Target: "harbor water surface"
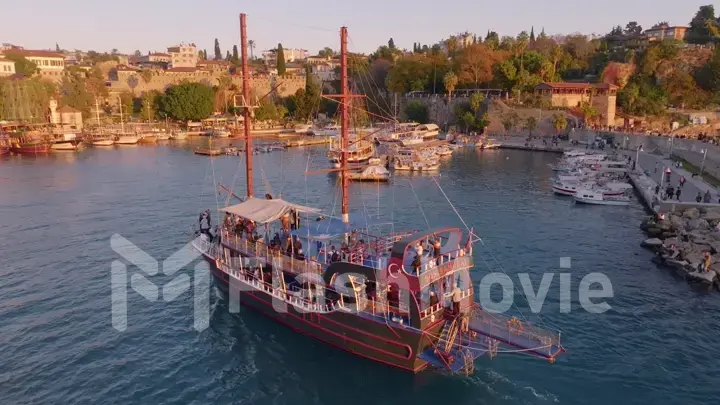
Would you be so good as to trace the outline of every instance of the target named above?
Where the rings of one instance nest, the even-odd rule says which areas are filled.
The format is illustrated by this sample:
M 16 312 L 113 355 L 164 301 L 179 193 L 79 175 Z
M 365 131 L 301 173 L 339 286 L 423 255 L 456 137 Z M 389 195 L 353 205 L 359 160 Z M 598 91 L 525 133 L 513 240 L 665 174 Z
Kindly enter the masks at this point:
M 13 156 L 0 160 L 0 404 L 296 404 L 551 404 L 706 404 L 720 398 L 717 332 L 720 328 L 720 296 L 695 290 L 650 262 L 651 253 L 638 247 L 643 236 L 638 226 L 645 212 L 637 200 L 628 207 L 575 206 L 570 199 L 552 196 L 547 180 L 557 155 L 517 151 L 459 151 L 444 163 L 437 181 L 426 175 L 396 175 L 391 184 L 352 184 L 351 206 L 395 220 L 397 230 L 463 224 L 454 211 L 483 239 L 474 249 L 476 265 L 472 275 L 478 283 L 488 272 L 506 272 L 515 283 L 513 314 L 542 326 L 560 330 L 568 353 L 553 364 L 518 353 L 500 353 L 495 359 L 480 358 L 471 377 L 426 373 L 413 376 L 347 354 L 300 335 L 249 310 L 230 314 L 226 295 L 213 288 L 208 330 L 193 330 L 193 299 L 189 292 L 170 302 L 150 302 L 132 290 L 128 294 L 128 329 L 121 333 L 111 327 L 110 263 L 120 257 L 110 248 L 110 236 L 119 233 L 161 261 L 186 243 L 199 211 L 226 204 L 226 194 L 218 194 L 213 183 L 231 184 L 239 195 L 244 193 L 244 168 L 240 157 L 207 158 L 193 155 L 190 146 L 140 146 L 29 158 Z M 270 194 L 338 214 L 340 205 L 336 174 L 303 175 L 304 171 L 327 168 L 324 148 L 307 148 L 254 156 L 256 195 Z M 560 313 L 559 274 L 555 275 L 540 315 L 530 313 L 517 274 L 529 273 L 536 291 L 544 272 L 572 273 L 572 312 Z M 602 271 L 612 282 L 614 297 L 607 300 L 612 309 L 602 314 L 587 313 L 578 303 L 578 284 L 584 275 Z M 167 284 L 174 277 L 160 275 L 149 278 L 157 285 Z M 560 268 L 560 258 L 570 257 L 571 268 Z M 499 300 L 500 287 L 492 290 Z

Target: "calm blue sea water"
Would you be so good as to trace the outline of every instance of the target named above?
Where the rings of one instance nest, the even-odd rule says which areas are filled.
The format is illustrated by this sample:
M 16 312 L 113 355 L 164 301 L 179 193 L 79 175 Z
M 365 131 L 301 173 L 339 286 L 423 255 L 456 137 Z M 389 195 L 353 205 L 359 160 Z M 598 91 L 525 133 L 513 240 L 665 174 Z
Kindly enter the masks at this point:
M 485 241 L 476 248 L 476 280 L 489 271 L 505 271 L 517 282 L 517 273 L 530 273 L 537 283 L 545 271 L 573 273 L 572 313 L 559 312 L 559 281 L 556 275 L 540 318 L 531 313 L 519 292 L 514 299 L 522 313 L 536 323 L 561 330 L 568 353 L 556 365 L 513 353 L 477 360 L 475 375 L 470 378 L 432 374 L 412 376 L 348 355 L 296 334 L 248 310 L 230 315 L 224 295 L 213 289 L 210 328 L 199 333 L 192 329 L 193 300 L 188 292 L 173 302 L 150 302 L 130 291 L 128 329 L 121 333 L 111 328 L 110 262 L 118 258 L 109 245 L 110 236 L 118 232 L 157 258 L 164 258 L 183 245 L 199 211 L 225 202 L 213 189 L 213 179 L 244 192 L 243 169 L 240 157 L 210 159 L 193 155 L 189 147 L 163 146 L 87 150 L 41 158 L 9 157 L 0 163 L 0 404 L 294 404 L 465 404 L 706 404 L 720 399 L 717 333 L 720 328 L 720 294 L 692 291 L 686 283 L 649 263 L 652 255 L 638 246 L 643 237 L 638 226 L 644 210 L 636 203 L 628 207 L 580 207 L 549 192 L 547 164 L 557 159 L 556 155 L 513 151 L 462 151 L 445 163 L 438 181 L 462 217 Z M 392 185 L 352 185 L 352 207 L 378 213 L 412 228 L 461 223 L 435 182 L 428 176 L 399 175 Z M 298 202 L 339 211 L 336 177 L 325 174 L 304 177 L 302 172 L 327 167 L 322 148 L 311 148 L 256 156 L 256 187 Z M 578 304 L 577 283 L 590 272 L 604 272 L 613 283 L 612 309 L 604 314 L 588 314 Z M 559 269 L 559 258 L 571 257 L 572 269 Z M 154 277 L 158 284 L 167 282 L 164 275 Z

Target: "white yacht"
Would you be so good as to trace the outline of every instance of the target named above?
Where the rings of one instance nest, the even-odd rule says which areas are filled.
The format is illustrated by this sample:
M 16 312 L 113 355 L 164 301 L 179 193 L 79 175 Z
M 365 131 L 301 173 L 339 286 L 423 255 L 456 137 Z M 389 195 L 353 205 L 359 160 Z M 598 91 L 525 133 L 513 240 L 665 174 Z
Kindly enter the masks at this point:
M 294 130 L 295 134 L 306 134 L 310 132 L 312 127 L 312 126 L 311 122 L 310 124 L 299 124 L 295 125 Z
M 340 129 L 340 127 L 336 124 L 330 124 L 320 128 L 311 129 L 311 132 L 316 136 L 335 136 L 339 133 Z
M 619 196 L 605 196 L 602 191 L 586 189 L 582 189 L 577 191 L 574 197 L 576 203 L 592 204 L 597 205 L 606 205 L 625 206 L 629 205 L 630 199 L 629 197 L 623 195 Z
M 82 143 L 77 137 L 77 135 L 73 133 L 74 134 L 68 134 L 56 135 L 54 139 L 52 144 L 51 149 L 57 151 L 76 151 L 81 147 Z
M 390 180 L 390 172 L 386 168 L 381 165 L 372 165 L 367 167 L 361 171 L 357 172 L 352 172 L 348 173 L 349 179 L 355 181 L 381 181 L 385 182 Z

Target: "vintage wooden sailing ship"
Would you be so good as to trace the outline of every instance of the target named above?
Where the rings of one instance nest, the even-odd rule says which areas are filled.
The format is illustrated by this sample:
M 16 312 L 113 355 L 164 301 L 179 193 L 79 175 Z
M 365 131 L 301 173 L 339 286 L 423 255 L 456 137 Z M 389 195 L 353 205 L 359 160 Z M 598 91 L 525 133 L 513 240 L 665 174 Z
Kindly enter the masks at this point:
M 351 96 L 347 84 L 347 31 L 344 26 L 341 30 L 341 94 L 336 97 L 340 104 L 342 143 L 341 148 L 342 218 L 324 217 L 320 210 L 269 196 L 258 198 L 253 195 L 252 158 L 252 139 L 250 135 L 250 106 L 244 106 L 247 195 L 239 204 L 224 207 L 225 218 L 212 235 L 209 210 L 200 216 L 200 229 L 192 244 L 211 264 L 212 274 L 229 293 L 232 305 L 237 301 L 303 334 L 356 355 L 414 373 L 433 368 L 468 373 L 473 371 L 475 359 L 485 353 L 493 357 L 505 347 L 553 361 L 563 350 L 559 333 L 545 331 L 516 319 L 486 312 L 473 299 L 474 292 L 469 272 L 473 267 L 472 232 L 466 235 L 457 227 L 443 227 L 427 231 L 381 232 L 392 227 L 370 216 L 349 213 L 348 178 L 348 102 Z M 245 17 L 244 13 L 240 17 L 244 101 L 250 100 Z M 304 215 L 309 221 L 303 226 L 299 218 Z

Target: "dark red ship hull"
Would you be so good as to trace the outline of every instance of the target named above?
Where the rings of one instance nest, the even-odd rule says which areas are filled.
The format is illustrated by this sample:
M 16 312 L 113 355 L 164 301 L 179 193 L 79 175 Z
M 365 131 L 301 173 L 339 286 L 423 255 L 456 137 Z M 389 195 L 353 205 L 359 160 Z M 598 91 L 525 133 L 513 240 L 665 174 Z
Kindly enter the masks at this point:
M 0 156 L 7 154 L 10 152 L 10 147 L 4 146 L 0 146 Z
M 234 280 L 216 266 L 213 259 L 206 257 L 210 265 L 212 274 L 224 289 L 231 291 L 238 291 L 241 305 L 251 308 L 276 321 L 298 332 L 332 346 L 361 357 L 413 373 L 417 373 L 428 367 L 430 363 L 418 358 L 418 354 L 432 344 L 421 332 L 395 324 L 375 321 L 349 312 L 337 311 L 330 313 L 322 313 L 299 311 L 294 307 L 274 298 L 270 295 L 260 291 L 244 291 L 240 286 L 230 285 Z M 438 336 L 444 323 L 440 321 L 428 330 L 429 334 Z
M 11 151 L 15 153 L 24 154 L 45 154 L 50 153 L 51 149 L 51 144 L 34 144 L 30 145 L 24 144 L 20 144 L 11 147 Z

